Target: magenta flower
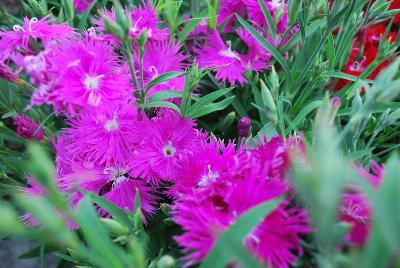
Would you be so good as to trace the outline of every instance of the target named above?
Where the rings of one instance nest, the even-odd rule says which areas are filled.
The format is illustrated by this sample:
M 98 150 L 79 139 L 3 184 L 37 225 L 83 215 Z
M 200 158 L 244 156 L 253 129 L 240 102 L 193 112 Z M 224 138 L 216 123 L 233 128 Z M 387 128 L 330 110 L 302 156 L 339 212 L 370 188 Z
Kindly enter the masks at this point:
M 218 27 L 225 23 L 225 27 L 222 29 L 227 32 L 229 31 L 233 31 L 235 26 L 234 23 L 237 22 L 235 15 L 235 13 L 239 14 L 242 17 L 244 17 L 246 10 L 246 6 L 243 0 L 221 0 L 220 2 L 220 6 L 218 10 L 217 20 L 218 24 Z
M 347 193 L 343 194 L 341 203 L 340 208 L 340 214 L 339 219 L 348 223 L 351 225 L 350 232 L 346 235 L 344 239 L 350 243 L 355 246 L 363 246 L 366 242 L 368 237 L 370 226 L 370 220 L 372 216 L 372 211 L 371 206 L 364 196 L 358 193 Z
M 131 178 L 128 174 L 128 168 L 119 166 L 111 166 L 103 168 L 99 166 L 85 166 L 78 163 L 74 164 L 72 173 L 67 174 L 60 178 L 60 183 L 65 191 L 71 192 L 71 197 L 70 202 L 74 208 L 84 196 L 78 191 L 74 189 L 75 185 L 85 190 L 99 195 L 111 202 L 120 208 L 128 211 L 133 212 L 135 208 L 134 206 L 136 190 L 139 190 L 141 203 L 141 208 L 145 216 L 148 217 L 154 212 L 154 208 L 153 204 L 157 198 L 150 193 L 151 188 L 145 185 L 142 181 Z M 107 212 L 100 208 L 99 209 L 99 214 L 105 217 L 110 215 Z
M 180 50 L 182 45 L 174 44 L 170 45 L 170 43 L 166 41 L 160 42 L 151 42 L 146 45 L 145 51 L 143 59 L 143 65 L 145 84 L 146 84 L 158 76 L 164 73 L 176 71 L 183 71 L 187 65 L 183 62 L 187 60 L 188 56 L 183 54 Z M 149 96 L 156 92 L 163 90 L 168 90 L 183 91 L 184 85 L 184 76 L 176 78 L 167 81 L 154 87 L 149 91 L 147 96 Z M 137 69 L 139 69 L 139 56 L 140 55 L 136 54 L 135 63 L 137 65 Z
M 142 31 L 146 31 L 147 37 L 151 40 L 155 40 L 160 41 L 169 39 L 169 28 L 161 29 L 158 27 L 160 23 L 159 19 L 157 17 L 156 8 L 152 5 L 151 1 L 143 0 L 142 5 L 140 6 L 135 6 L 130 14 L 132 25 L 130 31 L 130 35 L 134 39 L 138 37 Z
M 210 137 L 210 142 L 202 142 L 197 149 L 191 151 L 180 160 L 177 169 L 175 184 L 169 192 L 173 197 L 178 198 L 182 193 L 189 194 L 195 189 L 206 185 L 213 182 L 218 179 L 221 173 L 229 169 L 231 165 L 234 165 L 235 146 L 232 142 L 225 146 L 222 141 L 216 141 Z
M 77 12 L 80 13 L 84 13 L 89 6 L 93 1 L 91 0 L 73 0 L 74 5 Z
M 242 55 L 237 52 L 231 49 L 231 41 L 224 42 L 221 38 L 218 32 L 214 31 L 213 33 L 209 35 L 206 44 L 199 48 L 194 50 L 198 55 L 196 59 L 200 67 L 219 67 L 215 70 L 216 74 L 216 78 L 224 82 L 229 81 L 232 86 L 237 82 L 243 85 L 246 80 L 243 76 L 243 74 L 246 70 L 247 67 Z
M 276 28 L 278 33 L 282 34 L 286 31 L 288 23 L 288 8 L 285 0 L 263 0 L 270 13 L 274 21 L 279 21 Z M 248 12 L 248 16 L 249 20 L 254 22 L 260 26 L 267 26 L 267 22 L 265 18 L 261 8 L 257 0 L 242 0 L 245 2 Z
M 135 144 L 139 143 L 142 137 L 138 135 L 137 123 L 137 108 L 131 104 L 127 104 L 122 106 L 113 108 L 95 113 L 81 113 L 80 117 L 67 120 L 71 127 L 63 130 L 61 135 L 64 139 L 64 146 L 68 149 L 69 153 L 85 162 L 91 163 L 97 165 L 121 165 L 126 163 L 133 151 Z
M 14 120 L 14 125 L 15 125 L 17 129 L 16 130 L 17 135 L 23 138 L 31 140 L 35 140 L 39 141 L 43 139 L 44 137 L 44 129 L 37 124 L 33 119 L 25 115 L 20 114 L 22 115 L 17 115 Z
M 370 166 L 372 173 L 369 172 L 364 169 L 363 167 L 359 166 L 358 165 L 357 169 L 360 175 L 373 185 L 375 188 L 379 188 L 383 180 L 384 174 L 384 168 L 377 163 L 377 162 L 373 160 Z
M 7 59 L 18 50 L 21 50 L 28 54 L 32 53 L 32 49 L 29 44 L 29 40 L 32 39 L 36 41 L 40 40 L 45 47 L 46 47 L 55 40 L 64 40 L 73 37 L 76 31 L 65 23 L 61 24 L 52 24 L 57 20 L 53 19 L 48 19 L 48 16 L 47 16 L 41 19 L 24 17 L 24 25 L 14 25 L 13 30 L 0 32 L 0 51 L 2 51 L 0 58 L 0 61 Z
M 236 31 L 240 38 L 244 41 L 248 48 L 248 54 L 243 55 L 243 59 L 250 65 L 252 70 L 257 72 L 265 70 L 269 67 L 269 63 L 272 57 L 270 53 L 265 50 L 259 43 L 249 32 L 242 28 L 241 28 Z
M 195 149 L 205 137 L 206 135 L 195 129 L 195 123 L 191 120 L 181 118 L 179 114 L 165 109 L 158 117 L 145 121 L 142 129 L 145 134 L 142 142 L 138 146 L 131 159 L 130 164 L 131 169 L 130 174 L 134 177 L 141 177 L 156 183 L 162 180 L 174 181 L 176 177 L 177 167 L 181 158 L 186 154 Z
M 149 40 L 152 41 L 167 41 L 170 35 L 169 28 L 160 29 L 158 25 L 162 22 L 158 19 L 156 10 L 150 1 L 144 0 L 140 6 L 135 6 L 130 13 L 131 22 L 130 35 L 134 40 L 140 35 L 142 31 L 145 31 Z M 101 15 L 106 17 L 115 22 L 115 10 L 113 9 L 110 11 L 104 9 L 101 11 Z M 97 25 L 97 29 L 104 31 L 105 27 L 104 20 L 100 18 L 92 22 Z M 126 14 L 129 13 L 127 7 L 125 10 Z
M 173 213 L 173 218 L 185 231 L 182 235 L 175 237 L 178 244 L 183 247 L 183 252 L 187 254 L 184 259 L 188 261 L 187 266 L 200 262 L 207 254 L 215 243 L 219 235 L 226 231 L 233 222 L 242 214 L 253 207 L 263 202 L 274 199 L 287 193 L 290 188 L 287 181 L 276 178 L 269 178 L 268 172 L 263 163 L 249 151 L 239 151 L 232 159 L 227 169 L 220 169 L 215 179 L 210 180 L 194 187 L 190 193 L 182 193 L 175 202 Z M 288 207 L 290 201 L 284 201 L 281 205 L 264 219 L 245 239 L 245 245 L 256 258 L 272 267 L 289 267 L 302 252 L 300 235 L 310 233 L 308 214 L 303 210 L 296 207 Z
M 130 94 L 130 87 L 129 76 L 122 66 L 118 56 L 114 53 L 113 48 L 109 43 L 86 38 L 85 40 L 72 41 L 66 42 L 59 46 L 53 46 L 45 55 L 39 54 L 37 59 L 30 58 L 28 62 L 35 63 L 32 67 L 27 69 L 27 73 L 40 72 L 33 76 L 40 81 L 40 88 L 34 94 L 32 100 L 32 105 L 39 105 L 45 103 L 52 104 L 57 112 L 63 111 L 66 115 L 72 116 L 82 109 L 91 109 L 102 106 L 107 107 L 112 106 L 116 103 L 126 100 Z M 33 66 L 39 66 L 36 70 Z

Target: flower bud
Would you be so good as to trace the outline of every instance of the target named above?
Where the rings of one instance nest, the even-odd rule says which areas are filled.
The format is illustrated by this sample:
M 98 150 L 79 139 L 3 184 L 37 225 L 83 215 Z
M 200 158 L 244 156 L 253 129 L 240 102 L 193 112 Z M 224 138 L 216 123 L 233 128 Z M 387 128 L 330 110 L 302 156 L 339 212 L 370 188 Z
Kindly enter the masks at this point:
M 9 82 L 13 83 L 18 84 L 19 80 L 20 80 L 18 76 L 6 65 L 2 63 L 0 63 L 0 77 L 4 79 Z
M 129 229 L 118 222 L 112 219 L 108 218 L 101 218 L 101 221 L 105 226 L 113 235 L 118 236 L 125 235 L 129 233 Z
M 39 141 L 43 139 L 44 137 L 44 130 L 31 118 L 27 116 L 23 115 L 17 115 L 14 120 L 14 124 L 16 127 L 17 135 L 23 138 L 31 140 L 35 140 Z
M 331 102 L 332 106 L 336 108 L 337 109 L 339 109 L 341 105 L 341 101 L 340 97 L 337 97 L 337 96 L 333 98 L 332 97 Z
M 251 119 L 247 117 L 244 117 L 240 119 L 237 126 L 238 132 L 240 137 L 246 137 L 249 133 L 251 125 Z
M 160 258 L 160 259 L 157 263 L 157 268 L 171 268 L 175 267 L 175 262 L 174 258 L 169 255 L 164 255 L 164 256 Z

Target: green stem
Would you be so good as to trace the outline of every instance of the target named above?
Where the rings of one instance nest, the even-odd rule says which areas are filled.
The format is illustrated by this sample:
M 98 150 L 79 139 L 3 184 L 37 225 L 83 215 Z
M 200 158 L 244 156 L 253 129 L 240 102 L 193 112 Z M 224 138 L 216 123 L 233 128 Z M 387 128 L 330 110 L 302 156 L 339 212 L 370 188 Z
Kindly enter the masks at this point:
M 124 52 L 126 56 L 128 64 L 130 69 L 132 81 L 132 86 L 133 84 L 134 89 L 138 89 L 138 83 L 136 75 L 136 71 L 134 65 L 133 56 L 131 50 L 131 45 L 129 40 L 128 38 L 126 42 L 124 42 Z
M 139 49 L 139 65 L 140 77 L 141 95 L 140 93 L 141 99 L 141 103 L 146 103 L 146 90 L 144 84 L 144 80 L 143 63 L 144 51 L 141 49 Z

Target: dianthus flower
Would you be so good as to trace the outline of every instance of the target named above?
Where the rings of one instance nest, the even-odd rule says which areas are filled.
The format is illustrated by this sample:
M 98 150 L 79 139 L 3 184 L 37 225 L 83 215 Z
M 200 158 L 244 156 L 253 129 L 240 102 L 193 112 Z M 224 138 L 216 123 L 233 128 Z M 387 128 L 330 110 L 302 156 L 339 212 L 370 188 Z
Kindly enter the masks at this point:
M 228 229 L 231 224 L 235 222 L 238 217 L 256 205 L 274 199 L 287 193 L 289 189 L 288 183 L 278 178 L 268 179 L 268 175 L 262 163 L 248 153 L 241 152 L 233 157 L 235 163 L 228 169 L 219 173 L 217 179 L 207 181 L 193 190 L 191 194 L 181 195 L 175 202 L 173 213 L 173 218 L 186 231 L 181 235 L 176 237 L 178 244 L 183 247 L 183 252 L 187 254 L 184 259 L 188 261 L 187 266 L 200 262 L 209 252 L 220 235 Z M 289 267 L 296 259 L 298 254 L 302 254 L 301 240 L 299 235 L 310 232 L 307 213 L 299 208 L 288 208 L 289 201 L 284 201 L 273 211 L 246 237 L 244 244 L 256 258 L 272 267 Z
M 43 139 L 44 137 L 44 129 L 39 126 L 33 119 L 25 115 L 17 115 L 14 120 L 14 125 L 15 125 L 17 129 L 16 128 L 17 135 L 23 138 L 27 139 L 31 139 L 39 141 Z
M 247 66 L 245 61 L 242 55 L 232 49 L 230 41 L 224 42 L 217 31 L 215 31 L 208 36 L 206 43 L 199 48 L 196 48 L 195 51 L 198 55 L 196 59 L 200 67 L 206 67 L 210 68 L 215 67 L 219 67 L 215 70 L 216 74 L 216 78 L 224 82 L 229 81 L 232 86 L 237 82 L 243 85 L 246 80 L 243 76 L 243 74 L 246 70 Z
M 25 61 L 25 67 L 28 73 L 33 75 L 34 81 L 39 83 L 39 88 L 34 93 L 32 99 L 32 105 L 49 104 L 53 105 L 57 112 L 63 112 L 67 115 L 71 116 L 83 109 L 112 106 L 116 103 L 128 99 L 130 94 L 130 88 L 129 75 L 122 66 L 119 57 L 114 53 L 113 48 L 108 42 L 95 40 L 89 37 L 83 40 L 78 40 L 65 42 L 61 45 L 53 46 L 50 49 L 34 57 L 28 57 Z
M 145 120 L 142 128 L 145 134 L 143 141 L 138 145 L 130 162 L 131 174 L 134 177 L 141 177 L 153 182 L 160 182 L 161 180 L 174 181 L 176 177 L 177 167 L 180 159 L 186 154 L 197 148 L 201 141 L 205 139 L 205 134 L 194 128 L 196 124 L 191 120 L 183 118 L 177 113 L 169 110 L 165 110 L 155 118 L 149 120 Z
M 89 6 L 93 1 L 91 0 L 73 0 L 74 5 L 77 12 L 80 13 L 84 13 Z
M 16 52 L 25 54 L 31 54 L 34 48 L 30 47 L 29 40 L 32 39 L 36 41 L 41 41 L 44 47 L 46 47 L 55 40 L 65 40 L 74 36 L 75 32 L 73 28 L 69 27 L 67 23 L 57 24 L 52 24 L 57 20 L 46 17 L 41 19 L 24 17 L 24 25 L 14 25 L 13 30 L 0 32 L 0 50 L 1 52 L 0 61 L 6 60 Z
M 145 52 L 143 58 L 144 81 L 146 85 L 153 79 L 164 73 L 176 71 L 184 71 L 186 65 L 184 62 L 188 57 L 181 52 L 180 53 L 181 46 L 177 44 L 171 44 L 165 40 L 160 42 L 151 42 L 146 45 Z M 163 90 L 168 90 L 183 91 L 184 85 L 184 76 L 172 79 L 152 87 L 146 96 L 149 96 L 156 92 Z M 135 62 L 139 70 L 139 56 L 137 52 Z
M 71 154 L 78 157 L 84 161 L 98 165 L 107 165 L 114 164 L 121 165 L 127 162 L 134 149 L 135 144 L 139 142 L 141 138 L 137 132 L 137 108 L 131 104 L 123 105 L 101 111 L 101 110 L 96 113 L 81 113 L 79 117 L 68 120 L 70 127 L 64 129 L 61 134 L 64 139 L 64 144 Z

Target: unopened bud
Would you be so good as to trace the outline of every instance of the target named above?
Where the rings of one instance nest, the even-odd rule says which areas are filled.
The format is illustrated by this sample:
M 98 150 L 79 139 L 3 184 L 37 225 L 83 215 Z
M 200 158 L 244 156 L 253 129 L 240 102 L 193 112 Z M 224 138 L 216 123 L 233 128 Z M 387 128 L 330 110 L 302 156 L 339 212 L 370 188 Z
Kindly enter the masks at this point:
M 0 63 L 0 77 L 4 79 L 9 82 L 16 84 L 18 84 L 19 80 L 20 80 L 18 76 L 6 65 L 2 63 Z
M 160 259 L 157 263 L 157 268 L 171 268 L 175 267 L 175 261 L 173 257 L 169 255 L 164 255 L 164 256 L 160 258 Z
M 337 109 L 339 109 L 341 105 L 341 101 L 340 97 L 337 97 L 337 96 L 333 98 L 332 97 L 331 102 L 332 106 L 336 108 Z
M 237 126 L 238 132 L 240 137 L 246 137 L 249 133 L 251 125 L 251 119 L 247 117 L 244 117 L 240 119 Z
M 44 137 L 44 130 L 31 118 L 27 116 L 23 115 L 17 115 L 14 120 L 14 125 L 15 125 L 17 129 L 16 128 L 17 135 L 23 138 L 31 140 L 35 140 L 39 141 L 43 139 Z
M 129 233 L 129 229 L 118 222 L 112 219 L 108 218 L 101 218 L 101 222 L 104 224 L 108 231 L 114 235 L 117 236 L 125 235 Z

